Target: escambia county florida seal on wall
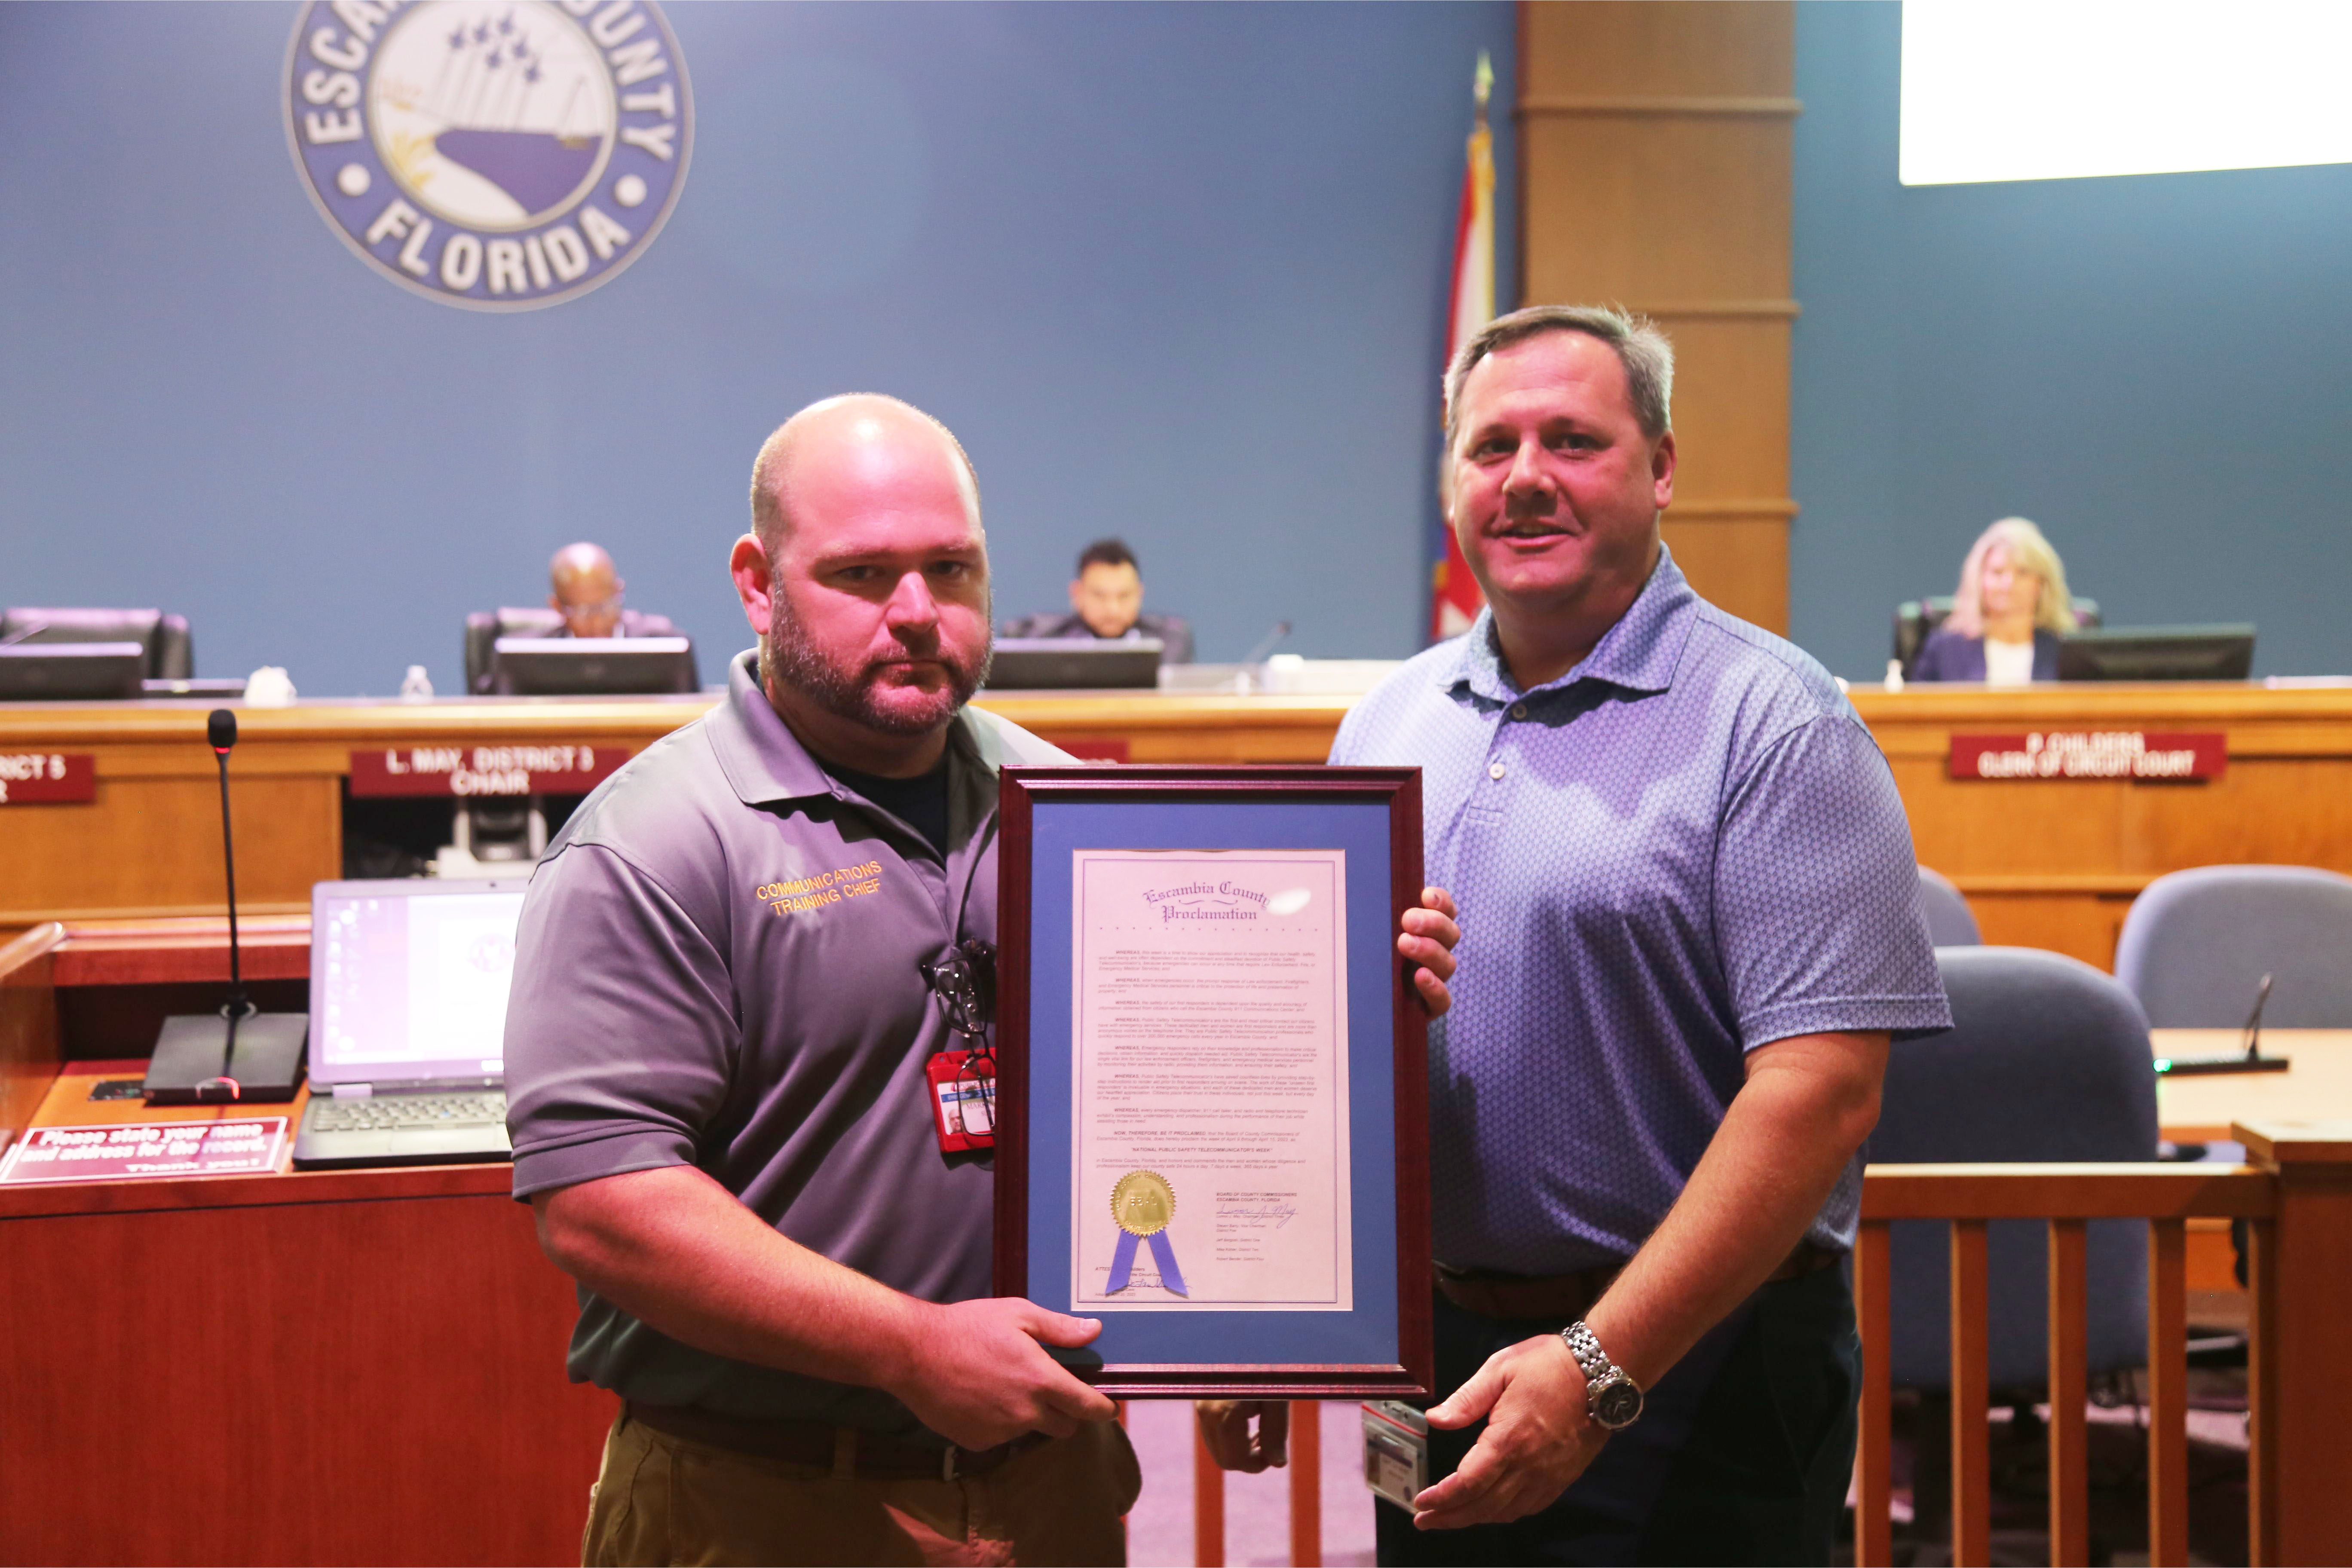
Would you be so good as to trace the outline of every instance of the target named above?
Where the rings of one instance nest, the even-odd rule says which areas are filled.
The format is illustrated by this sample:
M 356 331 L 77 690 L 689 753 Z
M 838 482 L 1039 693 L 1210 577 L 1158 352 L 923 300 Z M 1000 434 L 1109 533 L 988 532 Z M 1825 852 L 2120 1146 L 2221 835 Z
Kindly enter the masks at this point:
M 314 0 L 302 7 L 289 48 L 285 84 L 289 142 L 311 197 L 335 231 L 378 272 L 408 289 L 461 308 L 525 310 L 580 296 L 616 275 L 652 242 L 681 191 L 692 140 L 692 108 L 684 65 L 666 19 L 651 0 Z

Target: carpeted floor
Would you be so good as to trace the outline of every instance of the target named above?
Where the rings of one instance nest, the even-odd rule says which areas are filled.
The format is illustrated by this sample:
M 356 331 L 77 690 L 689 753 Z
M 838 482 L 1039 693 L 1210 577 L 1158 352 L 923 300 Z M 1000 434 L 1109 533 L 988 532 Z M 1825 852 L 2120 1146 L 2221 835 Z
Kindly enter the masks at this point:
M 1129 1520 L 1129 1563 L 1138 1568 L 1186 1568 L 1194 1563 L 1192 1409 L 1188 1401 L 1132 1401 L 1129 1405 L 1129 1430 L 1142 1467 L 1143 1491 Z M 1363 1484 L 1358 1404 L 1334 1401 L 1322 1406 L 1322 1562 L 1338 1568 L 1373 1563 L 1373 1496 Z M 1234 1568 L 1269 1568 L 1289 1563 L 1288 1471 L 1272 1470 L 1257 1476 L 1230 1475 L 1226 1478 L 1226 1561 Z
M 2188 1423 L 2190 1561 L 2203 1564 L 2243 1564 L 2249 1561 L 2244 1373 L 2242 1367 L 2192 1368 Z M 2126 1374 L 2117 1403 L 2087 1408 L 2092 1563 L 2134 1564 L 2147 1562 L 2147 1410 L 2135 1401 L 2137 1374 Z M 1895 1463 L 1895 1562 L 1902 1568 L 1935 1568 L 1949 1562 L 1948 1406 L 1897 1394 Z M 1996 1565 L 2048 1563 L 2046 1405 L 2022 1411 L 1995 1410 L 1989 1433 L 1993 1480 L 1991 1559 Z
M 2189 1425 L 2191 1557 L 2201 1564 L 2246 1563 L 2246 1447 L 2243 1368 L 2193 1370 Z M 1130 1402 L 1127 1425 L 1144 1472 L 1143 1491 L 1129 1519 L 1129 1563 L 1139 1568 L 1187 1568 L 1194 1563 L 1192 1412 L 1186 1401 Z M 2094 1563 L 2129 1564 L 2146 1562 L 2146 1410 L 2129 1398 L 2137 1390 L 2126 1381 L 2120 1403 L 2089 1409 Z M 2000 1564 L 2047 1563 L 2044 1410 L 2030 1409 L 2024 1416 L 1996 1411 L 1990 1435 L 1994 1474 L 1993 1561 Z M 1948 1460 L 1941 1406 L 1925 1410 L 1915 1397 L 1901 1396 L 1896 1414 L 1896 1563 L 1924 1568 L 1948 1563 L 1948 1523 L 1942 1487 L 1931 1478 Z M 1323 1562 L 1339 1568 L 1373 1563 L 1373 1498 L 1362 1484 L 1357 1404 L 1335 1401 L 1323 1406 L 1321 1454 Z M 1271 1568 L 1288 1563 L 1289 1476 L 1282 1470 L 1226 1477 L 1226 1563 L 1235 1568 Z M 1914 1492 L 1914 1472 L 1925 1466 L 1927 1485 Z

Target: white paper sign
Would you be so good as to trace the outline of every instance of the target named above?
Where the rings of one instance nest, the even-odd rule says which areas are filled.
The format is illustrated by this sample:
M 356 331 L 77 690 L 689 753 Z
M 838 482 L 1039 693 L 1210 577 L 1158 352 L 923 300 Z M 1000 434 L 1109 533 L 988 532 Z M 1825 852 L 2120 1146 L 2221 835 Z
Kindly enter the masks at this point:
M 1074 1311 L 1352 1310 L 1344 850 L 1074 851 L 1072 1295 Z
M 0 1163 L 0 1185 L 76 1182 L 157 1180 L 182 1177 L 269 1173 L 278 1170 L 289 1119 L 282 1117 L 32 1128 Z

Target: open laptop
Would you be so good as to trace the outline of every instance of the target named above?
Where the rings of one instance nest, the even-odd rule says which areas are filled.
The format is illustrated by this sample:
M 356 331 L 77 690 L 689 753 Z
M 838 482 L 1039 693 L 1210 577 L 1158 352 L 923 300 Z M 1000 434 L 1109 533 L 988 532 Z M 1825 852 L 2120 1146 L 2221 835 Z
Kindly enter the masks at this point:
M 502 1054 L 505 1015 L 526 879 L 444 881 L 415 879 L 319 883 L 312 889 L 310 1094 L 292 1156 L 297 1169 L 321 1169 L 508 1160 Z

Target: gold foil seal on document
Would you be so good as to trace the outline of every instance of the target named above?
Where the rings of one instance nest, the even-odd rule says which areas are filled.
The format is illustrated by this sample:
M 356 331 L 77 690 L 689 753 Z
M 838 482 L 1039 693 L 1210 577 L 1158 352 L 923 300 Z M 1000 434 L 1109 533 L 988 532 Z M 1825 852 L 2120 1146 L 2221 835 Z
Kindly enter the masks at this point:
M 1150 1171 L 1135 1171 L 1122 1177 L 1114 1186 L 1111 1197 L 1112 1216 L 1120 1229 L 1140 1237 L 1162 1231 L 1171 1220 L 1177 1205 L 1171 1186 L 1164 1178 Z

